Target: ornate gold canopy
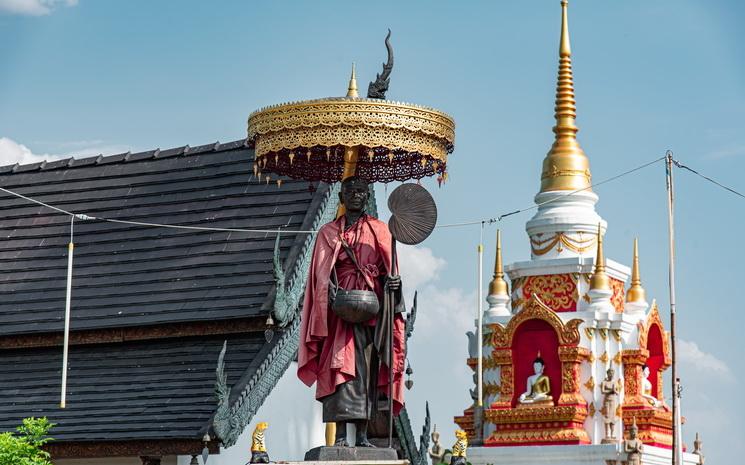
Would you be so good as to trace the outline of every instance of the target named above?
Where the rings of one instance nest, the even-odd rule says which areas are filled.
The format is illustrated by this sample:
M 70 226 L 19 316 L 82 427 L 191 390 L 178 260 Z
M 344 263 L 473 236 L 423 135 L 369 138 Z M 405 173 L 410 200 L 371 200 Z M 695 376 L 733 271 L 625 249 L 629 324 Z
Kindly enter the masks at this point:
M 255 168 L 256 173 L 272 173 L 316 181 L 335 182 L 353 173 L 371 182 L 416 179 L 437 174 L 445 176 L 448 155 L 453 149 L 455 125 L 453 119 L 445 113 L 426 107 L 400 102 L 346 96 L 348 97 L 328 98 L 288 103 L 266 107 L 251 114 L 248 120 L 248 137 L 255 149 L 257 162 Z M 356 84 L 354 75 L 349 85 Z

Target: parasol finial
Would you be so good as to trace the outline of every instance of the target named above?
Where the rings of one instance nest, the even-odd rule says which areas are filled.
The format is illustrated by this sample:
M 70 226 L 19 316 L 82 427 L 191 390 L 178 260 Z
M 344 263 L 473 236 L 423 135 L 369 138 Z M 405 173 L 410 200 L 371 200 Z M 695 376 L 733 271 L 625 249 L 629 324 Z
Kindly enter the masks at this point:
M 394 64 L 393 49 L 391 43 L 390 44 L 391 31 L 389 28 L 388 33 L 385 39 L 385 44 L 387 51 L 387 62 L 383 64 L 383 72 L 376 75 L 376 80 L 369 83 L 367 97 L 377 99 L 385 99 L 385 94 L 389 88 L 390 80 L 390 75 Z
M 348 90 L 346 97 L 355 98 L 359 97 L 357 85 L 356 76 L 355 64 L 353 61 L 351 75 L 349 83 Z

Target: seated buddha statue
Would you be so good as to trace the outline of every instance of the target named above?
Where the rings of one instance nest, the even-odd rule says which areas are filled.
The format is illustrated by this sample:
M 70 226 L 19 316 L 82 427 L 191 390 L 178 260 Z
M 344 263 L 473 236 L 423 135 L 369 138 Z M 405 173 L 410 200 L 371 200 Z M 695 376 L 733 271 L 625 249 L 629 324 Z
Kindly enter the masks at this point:
M 649 379 L 650 374 L 650 370 L 648 366 L 644 364 L 643 368 L 642 387 L 642 396 L 651 406 L 656 407 L 660 407 L 662 404 L 657 398 L 652 395 L 652 385 Z
M 553 405 L 553 401 L 551 395 L 550 379 L 544 374 L 545 362 L 540 356 L 540 351 L 537 357 L 533 362 L 534 374 L 527 378 L 526 391 L 520 395 L 518 400 L 520 404 L 529 405 Z

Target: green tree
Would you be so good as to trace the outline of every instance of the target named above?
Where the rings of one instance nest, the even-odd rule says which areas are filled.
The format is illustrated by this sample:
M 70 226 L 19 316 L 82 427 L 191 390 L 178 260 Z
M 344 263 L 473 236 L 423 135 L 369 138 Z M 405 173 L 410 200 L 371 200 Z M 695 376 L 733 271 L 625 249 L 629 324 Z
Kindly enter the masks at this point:
M 40 448 L 52 439 L 47 436 L 48 432 L 54 425 L 45 418 L 32 418 L 23 419 L 22 425 L 18 427 L 16 433 L 8 432 L 0 433 L 0 465 L 52 465 L 49 454 Z

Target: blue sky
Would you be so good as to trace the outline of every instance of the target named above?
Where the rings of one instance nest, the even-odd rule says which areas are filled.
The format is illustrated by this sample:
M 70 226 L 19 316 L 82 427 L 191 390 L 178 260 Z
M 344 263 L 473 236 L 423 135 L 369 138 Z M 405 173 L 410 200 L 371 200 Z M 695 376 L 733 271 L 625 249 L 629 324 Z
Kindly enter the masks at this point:
M 458 126 L 455 153 L 450 160 L 450 182 L 440 189 L 432 180 L 425 183 L 434 192 L 444 224 L 493 216 L 529 205 L 538 189 L 541 162 L 551 144 L 560 12 L 558 0 L 481 2 L 301 2 L 297 1 L 203 2 L 0 0 L 0 156 L 2 163 L 72 154 L 86 155 L 243 139 L 247 114 L 261 106 L 291 100 L 344 95 L 351 62 L 356 62 L 361 89 L 378 72 L 386 54 L 381 41 L 390 26 L 396 57 L 389 98 L 433 106 L 454 115 Z M 658 157 L 670 148 L 681 161 L 741 191 L 745 191 L 745 10 L 743 2 L 678 0 L 606 2 L 571 0 L 570 21 L 580 142 L 590 159 L 594 180 L 601 180 Z M 677 171 L 678 307 L 684 392 L 685 440 L 691 446 L 694 431 L 701 431 L 710 460 L 731 464 L 745 452 L 741 419 L 745 413 L 740 393 L 745 346 L 742 295 L 744 253 L 740 233 L 745 225 L 745 202 L 685 172 Z M 451 323 L 469 326 L 474 304 L 475 252 L 480 230 L 473 228 L 438 230 L 414 255 L 429 266 L 414 278 L 431 308 L 420 308 L 420 339 L 414 336 L 411 359 L 416 371 L 411 410 L 429 398 L 443 437 L 452 437 L 449 419 L 468 405 L 465 337 L 451 332 Z M 632 238 L 640 238 L 642 277 L 649 296 L 668 308 L 664 169 L 660 164 L 599 188 L 598 212 L 610 223 L 605 243 L 607 257 L 630 265 Z M 526 259 L 530 253 L 524 225 L 532 213 L 523 213 L 501 223 L 506 262 Z M 486 257 L 493 257 L 494 226 L 486 228 Z M 386 190 L 379 187 L 379 204 Z

